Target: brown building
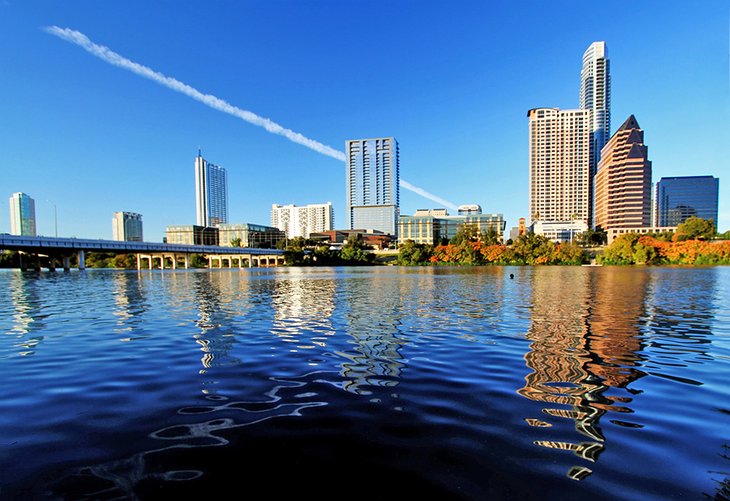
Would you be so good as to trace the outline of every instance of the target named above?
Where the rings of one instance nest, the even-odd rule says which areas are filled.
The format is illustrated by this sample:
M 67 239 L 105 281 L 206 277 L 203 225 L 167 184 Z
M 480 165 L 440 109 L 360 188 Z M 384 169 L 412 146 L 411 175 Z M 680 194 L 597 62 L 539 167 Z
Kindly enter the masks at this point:
M 621 126 L 602 149 L 597 173 L 595 177 L 594 206 L 594 226 L 601 229 L 649 227 L 651 223 L 651 163 L 648 159 L 648 149 L 643 141 L 645 135 L 632 114 Z

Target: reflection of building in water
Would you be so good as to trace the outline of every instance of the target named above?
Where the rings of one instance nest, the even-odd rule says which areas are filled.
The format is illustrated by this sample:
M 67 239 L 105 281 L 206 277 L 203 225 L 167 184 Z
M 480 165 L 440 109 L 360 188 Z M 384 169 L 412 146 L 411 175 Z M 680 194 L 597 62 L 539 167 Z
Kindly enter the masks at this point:
M 348 334 L 351 339 L 352 349 L 337 354 L 347 359 L 342 365 L 341 375 L 344 379 L 344 389 L 353 393 L 368 394 L 367 386 L 396 386 L 404 365 L 399 351 L 404 342 L 398 335 L 398 326 L 400 322 L 402 305 L 400 295 L 394 294 L 392 279 L 385 274 L 381 277 L 376 274 L 367 280 L 360 280 L 354 277 L 343 281 L 343 294 L 346 298 L 345 315 L 348 325 Z
M 45 326 L 44 319 L 49 315 L 41 313 L 43 305 L 39 292 L 39 282 L 42 278 L 35 276 L 26 276 L 17 270 L 11 276 L 9 287 L 10 295 L 14 309 L 11 333 L 15 333 L 18 339 L 14 346 L 20 350 L 19 354 L 24 356 L 34 354 L 36 348 L 45 337 L 41 335 L 29 336 L 33 332 L 41 331 Z
M 127 335 L 123 340 L 130 341 L 142 335 L 143 314 L 149 309 L 149 304 L 146 299 L 144 287 L 139 275 L 130 273 L 121 272 L 113 275 L 112 279 L 114 291 L 114 300 L 117 307 L 113 313 L 117 318 L 116 327 L 116 333 Z
M 539 446 L 572 451 L 576 456 L 595 462 L 603 448 L 604 437 L 598 420 L 608 411 L 627 412 L 627 407 L 614 405 L 615 401 L 630 402 L 631 398 L 603 396 L 609 387 L 624 387 L 642 375 L 635 367 L 638 361 L 637 351 L 641 349 L 639 338 L 638 321 L 644 310 L 644 299 L 646 292 L 646 274 L 642 273 L 629 276 L 614 270 L 588 270 L 580 268 L 535 268 L 534 273 L 532 322 L 527 336 L 532 342 L 524 360 L 533 372 L 525 376 L 526 385 L 517 392 L 530 399 L 555 405 L 544 408 L 543 412 L 549 416 L 574 420 L 576 431 L 591 440 L 578 443 L 543 440 L 534 441 Z M 591 473 L 585 467 L 574 467 L 569 473 L 570 478 L 581 479 Z M 549 423 L 530 417 L 526 421 L 534 426 L 549 427 Z
M 273 282 L 274 289 L 271 295 L 272 306 L 274 310 L 272 333 L 280 337 L 285 341 L 295 344 L 297 349 L 310 349 L 326 346 L 329 337 L 335 334 L 335 329 L 330 321 L 335 308 L 335 300 L 336 285 L 334 277 L 318 277 L 309 271 L 298 268 L 287 269 L 286 280 L 283 276 Z
M 232 273 L 183 273 L 184 278 L 191 277 L 191 284 L 198 313 L 196 325 L 201 331 L 194 336 L 204 354 L 201 360 L 203 367 L 200 372 L 204 373 L 211 367 L 236 365 L 240 363 L 240 360 L 229 355 L 235 340 L 233 309 L 227 308 L 224 302 L 230 299 L 231 295 L 230 291 L 224 292 L 220 289 L 227 284 L 220 283 L 224 280 L 232 281 Z

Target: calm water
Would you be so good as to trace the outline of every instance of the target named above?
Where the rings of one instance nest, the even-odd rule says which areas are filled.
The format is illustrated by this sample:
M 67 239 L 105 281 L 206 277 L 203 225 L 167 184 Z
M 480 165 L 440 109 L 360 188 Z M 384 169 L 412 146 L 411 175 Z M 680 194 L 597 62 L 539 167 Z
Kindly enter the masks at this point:
M 139 499 L 182 498 L 215 499 L 699 499 L 730 494 L 730 268 L 598 268 L 580 267 L 390 268 L 289 269 L 142 272 L 93 271 L 50 274 L 0 272 L 0 499 Z

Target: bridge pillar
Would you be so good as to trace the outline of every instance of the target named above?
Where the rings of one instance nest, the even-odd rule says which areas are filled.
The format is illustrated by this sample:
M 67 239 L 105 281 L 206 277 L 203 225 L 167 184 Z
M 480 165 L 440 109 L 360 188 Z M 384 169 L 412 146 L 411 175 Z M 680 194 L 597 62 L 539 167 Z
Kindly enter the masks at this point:
M 68 256 L 63 256 L 63 268 L 65 272 L 69 272 L 70 270 L 70 257 Z
M 85 252 L 84 250 L 80 250 L 79 252 L 78 250 L 78 269 L 81 270 L 85 270 Z
M 184 257 L 185 269 L 189 269 L 189 254 L 184 254 Z
M 49 263 L 48 270 L 51 272 L 55 272 L 56 270 L 56 261 L 55 257 L 53 257 L 49 256 Z
M 248 267 L 251 268 L 253 267 L 253 256 L 251 253 L 248 257 Z
M 137 270 L 140 271 L 141 269 L 141 256 L 138 252 L 136 255 Z

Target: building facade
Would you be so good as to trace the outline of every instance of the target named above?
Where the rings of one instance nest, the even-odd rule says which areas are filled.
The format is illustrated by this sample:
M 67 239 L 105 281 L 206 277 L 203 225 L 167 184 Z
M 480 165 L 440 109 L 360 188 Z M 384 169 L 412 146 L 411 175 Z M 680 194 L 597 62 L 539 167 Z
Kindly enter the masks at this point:
M 422 244 L 438 245 L 453 238 L 460 229 L 467 225 L 473 226 L 480 232 L 496 231 L 501 239 L 506 227 L 506 223 L 502 214 L 474 214 L 451 216 L 444 209 L 428 210 L 417 210 L 412 216 L 400 216 L 398 223 L 398 243 L 402 243 L 409 239 Z
M 198 155 L 195 160 L 196 217 L 197 226 L 208 227 L 228 223 L 228 203 L 227 174 L 225 169 L 206 161 L 199 150 Z
M 590 150 L 591 110 L 561 110 L 557 108 L 536 108 L 528 111 L 529 127 L 529 218 L 531 222 L 538 221 L 552 222 L 580 220 L 590 225 Z
M 655 207 L 654 226 L 669 227 L 676 226 L 682 223 L 688 218 L 694 216 L 706 219 L 712 219 L 717 229 L 718 209 L 719 179 L 712 176 L 686 176 L 682 177 L 663 177 L 656 183 L 654 201 Z
M 648 149 L 644 142 L 644 133 L 632 114 L 619 128 L 604 147 L 602 153 L 594 183 L 595 187 L 594 200 L 594 219 L 595 227 L 604 230 L 612 228 L 634 228 L 651 226 L 651 188 L 652 166 L 648 158 Z
M 184 225 L 180 226 L 167 226 L 166 233 L 165 242 L 169 244 L 200 245 L 208 245 L 215 246 L 219 245 L 219 232 L 218 228 L 212 227 L 206 227 L 195 225 Z
M 34 199 L 22 192 L 16 192 L 9 197 L 11 234 L 25 236 L 36 236 L 36 225 L 35 204 Z
M 275 204 L 272 205 L 271 218 L 271 225 L 281 230 L 286 234 L 287 238 L 293 238 L 297 237 L 308 238 L 311 233 L 331 231 L 334 227 L 334 211 L 331 202 L 323 204 L 311 204 L 304 206 L 288 205 L 284 206 Z
M 605 41 L 593 42 L 584 53 L 582 62 L 580 91 L 579 96 L 579 109 L 591 110 L 590 127 L 590 152 L 589 165 L 590 173 L 589 200 L 593 201 L 593 188 L 592 184 L 598 169 L 598 164 L 600 160 L 602 149 L 611 136 L 611 94 L 610 63 Z
M 113 240 L 120 241 L 130 241 L 143 242 L 143 232 L 142 215 L 137 213 L 129 212 L 116 212 L 113 214 L 112 225 Z
M 219 245 L 224 246 L 233 246 L 233 242 L 240 239 L 240 247 L 255 248 L 275 248 L 279 242 L 286 239 L 286 234 L 281 230 L 277 228 L 268 226 L 245 223 L 241 224 L 226 224 L 218 226 L 219 236 Z
M 560 243 L 567 242 L 573 242 L 577 235 L 588 230 L 588 224 L 582 220 L 574 220 L 572 221 L 553 221 L 549 222 L 543 221 L 536 221 L 531 226 L 531 231 L 537 235 L 541 235 L 552 241 Z
M 391 235 L 396 235 L 399 212 L 399 146 L 394 137 L 353 140 L 346 141 L 347 181 L 347 229 L 375 229 Z

